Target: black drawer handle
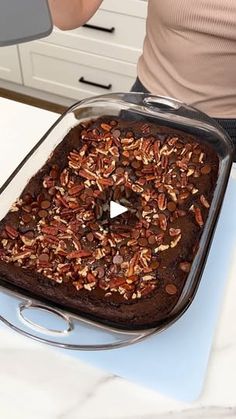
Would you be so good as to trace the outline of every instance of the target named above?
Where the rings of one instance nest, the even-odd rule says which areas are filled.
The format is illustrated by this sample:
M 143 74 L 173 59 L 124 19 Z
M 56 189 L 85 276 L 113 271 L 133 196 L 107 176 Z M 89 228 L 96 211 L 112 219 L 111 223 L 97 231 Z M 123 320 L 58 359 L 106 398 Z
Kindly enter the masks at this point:
M 84 24 L 83 27 L 97 30 L 104 31 L 102 32 L 114 33 L 115 29 L 115 27 L 108 28 L 95 25 L 89 24 Z
M 94 82 L 87 80 L 85 80 L 83 76 L 81 78 L 80 76 L 79 82 L 93 86 L 98 87 L 109 90 L 112 88 L 112 84 L 105 85 Z

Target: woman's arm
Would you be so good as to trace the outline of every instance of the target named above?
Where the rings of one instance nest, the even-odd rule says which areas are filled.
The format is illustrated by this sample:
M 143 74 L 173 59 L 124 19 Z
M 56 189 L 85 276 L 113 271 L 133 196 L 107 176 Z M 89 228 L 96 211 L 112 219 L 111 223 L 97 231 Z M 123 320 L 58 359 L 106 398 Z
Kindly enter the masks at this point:
M 52 16 L 53 22 L 59 29 L 66 30 L 74 29 L 82 25 L 86 22 L 92 17 L 99 7 L 103 0 L 49 0 L 49 5 Z

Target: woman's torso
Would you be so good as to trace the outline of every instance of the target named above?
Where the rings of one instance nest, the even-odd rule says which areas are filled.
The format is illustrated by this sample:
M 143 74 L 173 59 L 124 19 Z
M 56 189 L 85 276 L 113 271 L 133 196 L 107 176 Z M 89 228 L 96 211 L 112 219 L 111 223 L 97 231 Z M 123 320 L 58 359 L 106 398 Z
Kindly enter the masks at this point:
M 149 0 L 147 24 L 147 33 L 144 43 L 144 50 L 138 64 L 138 74 L 145 87 L 150 91 L 156 94 L 171 96 L 193 105 L 212 116 L 224 118 L 236 118 L 236 0 Z

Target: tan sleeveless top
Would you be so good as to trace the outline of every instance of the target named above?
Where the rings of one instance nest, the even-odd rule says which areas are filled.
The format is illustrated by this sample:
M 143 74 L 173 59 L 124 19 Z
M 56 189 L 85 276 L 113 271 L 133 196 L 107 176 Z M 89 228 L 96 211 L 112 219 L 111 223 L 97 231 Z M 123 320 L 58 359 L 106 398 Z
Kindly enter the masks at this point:
M 145 87 L 152 93 L 174 97 L 196 107 L 214 117 L 225 118 L 236 118 L 236 0 L 149 0 L 148 9 L 147 27 L 143 53 L 138 62 L 138 76 Z

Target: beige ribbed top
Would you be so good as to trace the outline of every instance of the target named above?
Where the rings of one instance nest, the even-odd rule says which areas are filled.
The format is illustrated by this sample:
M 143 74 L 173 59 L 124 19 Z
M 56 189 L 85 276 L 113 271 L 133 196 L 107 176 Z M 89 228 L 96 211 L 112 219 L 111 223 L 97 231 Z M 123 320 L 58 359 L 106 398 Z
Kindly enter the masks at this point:
M 143 54 L 138 61 L 138 75 L 145 87 L 153 93 L 173 97 L 195 106 L 214 117 L 231 118 L 236 118 L 236 0 L 149 0 L 148 8 L 147 29 Z

